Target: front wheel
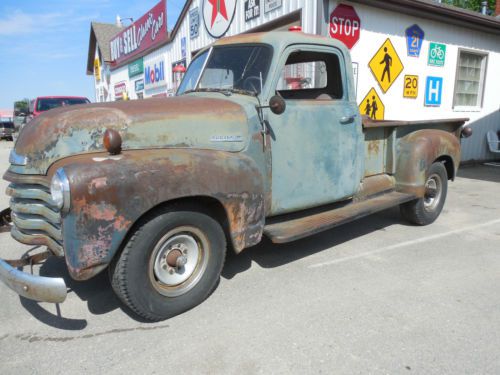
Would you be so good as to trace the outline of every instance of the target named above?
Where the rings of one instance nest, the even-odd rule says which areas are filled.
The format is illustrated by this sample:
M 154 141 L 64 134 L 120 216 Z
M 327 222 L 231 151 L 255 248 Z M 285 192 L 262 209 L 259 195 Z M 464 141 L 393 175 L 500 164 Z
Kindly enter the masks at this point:
M 153 321 L 163 320 L 183 312 L 197 305 L 206 299 L 216 286 L 224 263 L 226 248 L 225 235 L 219 223 L 206 214 L 193 211 L 168 211 L 153 215 L 136 230 L 119 256 L 111 266 L 110 271 L 112 287 L 120 299 L 137 314 L 146 319 Z
M 439 162 L 434 162 L 428 170 L 425 186 L 425 192 L 424 197 L 401 205 L 400 208 L 401 213 L 404 218 L 412 223 L 419 225 L 426 225 L 430 224 L 436 220 L 440 214 L 444 205 L 446 199 L 448 178 L 446 169 L 443 164 Z

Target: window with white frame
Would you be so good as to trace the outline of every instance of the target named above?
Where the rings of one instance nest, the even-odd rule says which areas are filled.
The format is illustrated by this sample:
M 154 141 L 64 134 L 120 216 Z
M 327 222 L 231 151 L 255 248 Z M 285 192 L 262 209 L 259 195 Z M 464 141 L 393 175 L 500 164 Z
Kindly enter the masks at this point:
M 481 107 L 486 73 L 487 59 L 487 54 L 483 54 L 475 52 L 463 50 L 459 50 L 454 99 L 454 107 Z

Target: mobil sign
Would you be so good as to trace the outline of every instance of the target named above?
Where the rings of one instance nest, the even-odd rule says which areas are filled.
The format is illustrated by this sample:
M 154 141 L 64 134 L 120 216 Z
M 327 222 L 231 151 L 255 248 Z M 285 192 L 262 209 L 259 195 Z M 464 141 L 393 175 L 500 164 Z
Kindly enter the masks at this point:
M 150 61 L 144 64 L 144 87 L 146 90 L 165 86 L 167 85 L 165 73 L 165 64 L 164 59 L 160 57 Z
M 350 49 L 357 43 L 360 37 L 361 27 L 361 21 L 354 8 L 350 5 L 340 4 L 333 11 L 330 16 L 330 20 L 329 33 L 332 38 L 340 40 L 342 42 Z

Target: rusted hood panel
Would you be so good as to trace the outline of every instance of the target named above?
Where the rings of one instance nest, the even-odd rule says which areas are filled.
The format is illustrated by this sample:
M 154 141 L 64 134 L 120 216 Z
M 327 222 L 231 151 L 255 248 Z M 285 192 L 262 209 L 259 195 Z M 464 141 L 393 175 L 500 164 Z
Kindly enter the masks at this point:
M 119 131 L 123 140 L 123 149 L 133 149 L 173 147 L 210 149 L 236 152 L 245 148 L 248 137 L 247 115 L 243 106 L 228 99 L 190 96 L 151 99 L 131 101 L 93 104 L 54 109 L 31 121 L 20 133 L 15 149 L 18 154 L 28 156 L 28 163 L 26 167 L 11 166 L 12 172 L 28 174 L 45 174 L 50 165 L 56 160 L 72 155 L 103 150 L 103 134 L 108 127 Z

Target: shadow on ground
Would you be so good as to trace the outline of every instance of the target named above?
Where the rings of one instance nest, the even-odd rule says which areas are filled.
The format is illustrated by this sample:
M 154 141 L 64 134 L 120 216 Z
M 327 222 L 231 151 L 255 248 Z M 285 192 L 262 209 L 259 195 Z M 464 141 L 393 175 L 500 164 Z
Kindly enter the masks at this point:
M 238 255 L 229 250 L 224 268 L 222 272 L 222 277 L 230 279 L 251 268 L 252 262 L 255 262 L 264 268 L 275 268 L 293 262 L 316 253 L 378 230 L 385 230 L 385 228 L 394 224 L 405 224 L 400 217 L 398 208 L 396 207 L 356 221 L 352 223 L 291 243 L 278 245 L 272 243 L 266 238 L 257 246 L 247 249 Z M 118 308 L 138 322 L 146 322 L 132 312 L 121 303 L 112 290 L 106 270 L 89 281 L 80 282 L 73 280 L 69 275 L 64 260 L 59 258 L 49 258 L 40 268 L 40 275 L 50 277 L 62 277 L 66 283 L 70 294 L 75 293 L 81 301 L 87 301 L 88 311 L 95 315 L 106 314 Z M 58 329 L 75 331 L 85 329 L 87 325 L 87 320 L 66 318 L 64 312 L 64 304 L 58 305 L 55 314 L 48 311 L 39 303 L 20 297 L 22 306 L 37 319 L 43 323 Z
M 498 163 L 490 162 L 492 163 L 474 165 L 472 166 L 461 166 L 458 171 L 457 177 L 462 178 L 472 179 L 493 182 L 500 182 L 500 162 Z

